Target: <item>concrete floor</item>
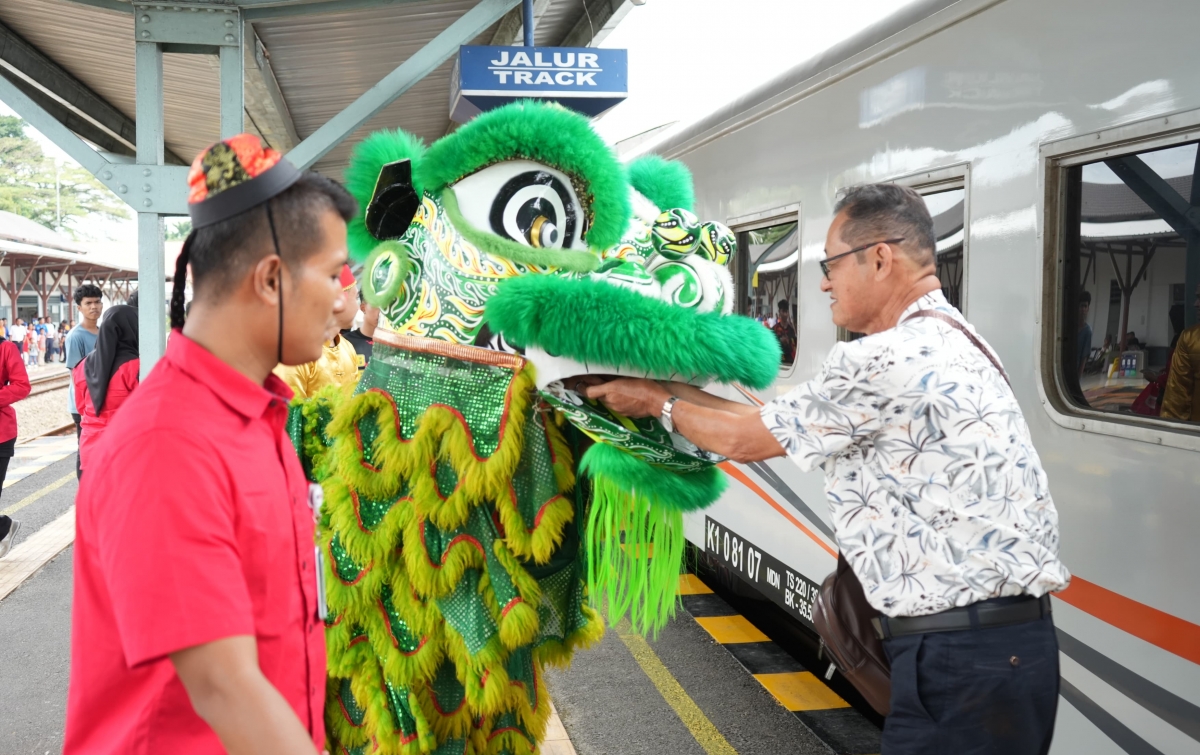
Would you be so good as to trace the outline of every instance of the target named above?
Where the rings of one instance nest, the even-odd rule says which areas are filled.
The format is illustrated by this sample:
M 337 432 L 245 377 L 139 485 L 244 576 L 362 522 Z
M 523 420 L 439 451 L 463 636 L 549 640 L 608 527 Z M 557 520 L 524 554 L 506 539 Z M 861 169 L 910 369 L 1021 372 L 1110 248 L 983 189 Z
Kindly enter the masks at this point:
M 702 747 L 664 699 L 612 629 L 608 631 L 600 644 L 577 655 L 568 671 L 549 670 L 546 683 L 564 724 L 579 755 L 706 755 Z M 679 684 L 739 755 L 804 755 L 831 751 L 792 714 L 783 708 L 723 647 L 719 645 L 682 609 L 650 646 Z
M 69 668 L 72 583 L 72 549 L 68 547 L 33 576 L 0 602 L 0 644 L 0 755 L 40 755 L 55 754 L 61 751 Z M 77 483 L 71 481 L 11 515 L 22 522 L 21 541 L 61 515 L 73 504 Z M 5 489 L 0 500 L 0 510 L 74 471 L 74 454 Z
M 0 660 L 0 755 L 47 755 L 61 751 L 69 670 L 72 551 L 69 547 L 0 602 L 0 636 L 4 642 Z M 612 628 L 596 647 L 577 654 L 570 670 L 549 670 L 547 684 L 578 755 L 702 755 L 706 752 L 652 682 Z M 794 715 L 782 708 L 742 666 L 686 613 L 683 609 L 650 646 L 661 662 L 725 740 L 741 755 L 786 755 L 831 752 Z M 73 480 L 15 513 L 23 523 L 22 540 L 55 519 L 72 504 L 77 486 Z M 7 488 L 0 500 L 0 510 L 73 471 L 73 455 Z

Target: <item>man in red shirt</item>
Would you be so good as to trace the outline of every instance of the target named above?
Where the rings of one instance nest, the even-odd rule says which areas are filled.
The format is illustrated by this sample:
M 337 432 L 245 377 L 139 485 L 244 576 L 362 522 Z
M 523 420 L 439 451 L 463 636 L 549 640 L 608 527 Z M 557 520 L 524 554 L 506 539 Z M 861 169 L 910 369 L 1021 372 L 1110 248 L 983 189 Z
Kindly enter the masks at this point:
M 339 275 L 346 258 L 346 221 L 355 214 L 354 202 L 340 186 L 315 174 L 301 173 L 249 134 L 216 143 L 197 158 L 188 177 L 193 228 L 177 266 L 171 308 L 174 329 L 165 355 L 115 416 L 96 447 L 78 496 L 71 671 L 64 753 L 82 754 L 314 753 L 324 746 L 325 647 L 318 606 L 313 513 L 307 482 L 285 430 L 289 390 L 270 373 L 276 363 L 299 364 L 318 358 L 324 342 L 336 332 L 335 313 L 342 308 Z M 196 295 L 184 325 L 183 292 L 189 261 Z

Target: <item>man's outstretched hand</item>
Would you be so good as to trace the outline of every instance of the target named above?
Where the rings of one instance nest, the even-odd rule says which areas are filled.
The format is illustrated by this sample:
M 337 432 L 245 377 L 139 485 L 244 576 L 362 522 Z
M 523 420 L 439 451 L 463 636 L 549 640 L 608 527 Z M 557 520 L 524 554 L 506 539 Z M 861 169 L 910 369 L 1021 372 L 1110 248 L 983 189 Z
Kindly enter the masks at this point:
M 612 411 L 630 418 L 655 417 L 659 415 L 664 404 L 673 394 L 656 382 L 647 379 L 619 378 L 608 382 L 584 388 L 583 393 L 589 398 L 599 400 Z

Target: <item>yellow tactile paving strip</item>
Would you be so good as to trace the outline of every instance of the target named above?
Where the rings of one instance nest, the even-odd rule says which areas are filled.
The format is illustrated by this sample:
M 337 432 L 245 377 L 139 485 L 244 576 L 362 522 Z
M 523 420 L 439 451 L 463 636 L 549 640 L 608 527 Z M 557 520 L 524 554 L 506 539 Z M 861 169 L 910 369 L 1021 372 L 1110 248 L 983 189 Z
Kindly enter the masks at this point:
M 713 617 L 696 617 L 694 620 L 711 635 L 716 642 L 723 644 L 758 642 L 769 641 L 768 637 L 741 615 Z
M 850 707 L 848 703 L 808 671 L 798 672 L 767 674 L 755 674 L 754 676 L 787 710 L 794 711 L 824 710 Z
M 710 594 L 714 591 L 693 574 L 688 573 L 680 575 L 679 595 Z
M 77 450 L 77 440 L 73 434 L 67 436 L 40 438 L 17 446 L 14 452 L 14 456 L 10 461 L 6 477 L 3 485 L 5 489 L 52 464 L 69 456 Z
M 544 755 L 576 755 L 576 751 L 562 723 L 556 708 L 551 702 L 551 716 L 547 725 L 545 740 L 541 744 L 540 752 Z
M 0 601 L 14 590 L 25 580 L 70 544 L 75 536 L 75 509 L 72 505 L 65 513 L 21 542 L 4 558 L 0 560 Z
M 836 733 L 831 735 L 823 723 L 833 721 L 844 728 L 847 715 L 855 715 L 848 703 L 808 670 L 759 673 L 774 665 L 771 659 L 785 654 L 765 634 L 720 599 L 714 603 L 708 598 L 714 591 L 694 574 L 687 573 L 680 576 L 679 595 L 691 597 L 699 611 L 689 608 L 695 621 L 720 644 L 730 646 L 729 650 L 776 701 L 799 718 L 837 755 L 849 755 L 853 753 L 877 753 L 877 744 L 846 740 Z M 729 611 L 727 615 L 705 615 L 723 610 Z M 799 663 L 782 663 L 801 668 Z M 874 729 L 864 718 L 863 725 Z

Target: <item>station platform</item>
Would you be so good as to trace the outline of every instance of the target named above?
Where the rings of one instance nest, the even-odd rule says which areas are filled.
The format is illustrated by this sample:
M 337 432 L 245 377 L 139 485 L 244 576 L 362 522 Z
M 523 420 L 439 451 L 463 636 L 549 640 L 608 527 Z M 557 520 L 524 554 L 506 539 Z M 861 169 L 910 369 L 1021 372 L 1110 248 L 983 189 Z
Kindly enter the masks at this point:
M 793 648 L 784 649 L 748 618 L 698 576 L 681 575 L 681 607 L 657 638 L 644 638 L 623 626 L 609 627 L 599 644 L 576 654 L 571 668 L 547 670 L 547 685 L 556 710 L 540 752 L 548 755 L 866 755 L 879 752 L 879 728 L 820 679 L 821 669 L 807 669 Z M 18 447 L 18 457 L 0 499 L 0 511 L 22 521 L 19 543 L 0 563 L 0 636 L 5 638 L 0 674 L 0 755 L 61 752 L 69 669 L 72 580 L 71 544 L 74 537 L 75 437 L 38 440 Z

